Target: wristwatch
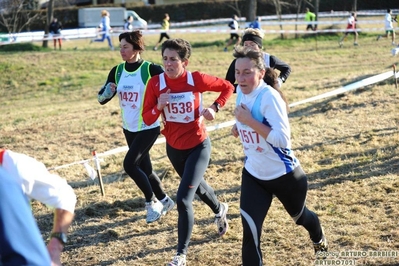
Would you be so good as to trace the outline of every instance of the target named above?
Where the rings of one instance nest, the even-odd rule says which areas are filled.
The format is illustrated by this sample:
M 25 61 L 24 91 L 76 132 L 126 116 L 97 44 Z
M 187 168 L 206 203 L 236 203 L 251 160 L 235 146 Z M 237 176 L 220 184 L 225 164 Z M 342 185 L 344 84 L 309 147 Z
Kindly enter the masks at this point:
M 218 112 L 220 108 L 220 104 L 216 102 L 214 102 L 213 105 L 215 106 L 216 110 L 216 112 Z
M 65 233 L 61 232 L 52 232 L 50 235 L 50 239 L 52 238 L 56 238 L 64 245 L 66 245 L 67 241 L 67 235 Z

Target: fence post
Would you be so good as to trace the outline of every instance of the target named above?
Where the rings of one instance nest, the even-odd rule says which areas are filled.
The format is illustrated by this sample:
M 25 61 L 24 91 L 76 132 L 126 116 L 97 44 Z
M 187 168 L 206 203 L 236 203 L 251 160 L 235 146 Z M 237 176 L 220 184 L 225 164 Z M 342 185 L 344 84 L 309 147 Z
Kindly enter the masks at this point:
M 99 158 L 97 156 L 96 151 L 93 151 L 92 153 L 94 157 L 95 164 L 97 173 L 97 177 L 98 177 L 100 188 L 102 196 L 105 196 L 105 193 L 102 179 L 101 172 L 101 168 Z

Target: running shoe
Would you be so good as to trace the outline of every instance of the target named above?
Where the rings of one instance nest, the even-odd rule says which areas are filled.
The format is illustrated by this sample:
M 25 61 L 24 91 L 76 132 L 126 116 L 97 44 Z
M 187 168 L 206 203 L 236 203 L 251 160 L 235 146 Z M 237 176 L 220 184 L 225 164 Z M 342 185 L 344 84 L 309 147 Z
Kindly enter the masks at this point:
M 166 264 L 166 266 L 186 266 L 186 255 L 181 254 L 177 253 L 174 257 L 172 261 Z
M 328 243 L 324 233 L 324 231 L 322 228 L 322 232 L 323 232 L 321 241 L 318 243 L 313 243 L 314 248 L 316 256 L 319 259 L 326 259 L 325 254 L 321 254 L 328 251 Z
M 376 39 L 376 41 L 379 41 L 381 39 L 381 35 L 379 35 Z
M 157 221 L 161 216 L 163 208 L 163 204 L 159 201 L 158 200 L 156 201 L 146 202 L 145 204 L 145 208 L 147 211 L 146 221 L 147 223 L 151 223 Z
M 227 232 L 228 228 L 228 223 L 226 215 L 227 215 L 228 208 L 228 204 L 226 203 L 221 203 L 222 210 L 220 214 L 215 215 L 215 223 L 217 226 L 219 236 L 222 236 Z
M 341 41 L 339 41 L 339 47 L 341 48 L 343 46 L 343 42 Z
M 163 204 L 162 215 L 166 215 L 166 213 L 173 209 L 174 205 L 175 205 L 174 201 L 168 196 L 166 196 L 166 200 L 160 203 L 162 203 Z

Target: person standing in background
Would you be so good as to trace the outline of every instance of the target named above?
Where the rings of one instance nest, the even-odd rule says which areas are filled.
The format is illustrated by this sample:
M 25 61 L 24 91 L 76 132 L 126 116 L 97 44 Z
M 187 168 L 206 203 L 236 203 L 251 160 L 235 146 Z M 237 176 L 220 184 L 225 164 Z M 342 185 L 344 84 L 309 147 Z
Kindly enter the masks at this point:
M 316 20 L 316 15 L 312 12 L 308 9 L 310 8 L 306 8 L 305 19 L 306 22 L 308 22 L 306 29 L 307 30 L 311 29 L 309 30 L 315 31 L 317 28 L 317 26 L 312 23 Z
M 228 51 L 228 46 L 230 46 L 235 40 L 235 45 L 237 45 L 239 44 L 241 39 L 238 32 L 239 28 L 238 19 L 237 15 L 233 15 L 232 19 L 229 23 L 228 25 L 231 31 L 230 34 L 230 38 L 227 43 L 224 49 L 224 53 Z
M 123 165 L 125 172 L 131 177 L 138 187 L 143 192 L 145 199 L 145 208 L 147 212 L 146 219 L 147 223 L 155 222 L 173 208 L 174 204 L 173 200 L 164 192 L 160 179 L 153 170 L 149 152 L 158 137 L 160 133 L 160 125 L 159 121 L 154 121 L 149 124 L 144 124 L 142 115 L 143 102 L 147 82 L 153 76 L 163 73 L 162 67 L 156 64 L 146 61 L 141 58 L 141 54 L 145 49 L 143 37 L 140 31 L 136 30 L 131 32 L 125 32 L 119 35 L 121 57 L 125 62 L 112 68 L 104 85 L 98 93 L 98 102 L 102 105 L 107 104 L 116 94 L 119 99 L 122 117 L 122 125 L 125 138 L 129 148 L 124 160 Z
M 128 16 L 125 22 L 124 27 L 124 31 L 132 31 L 133 29 L 133 16 Z
M 261 24 L 260 26 L 261 19 L 258 15 L 254 21 L 249 24 L 249 28 L 252 28 L 261 29 Z
M 393 24 L 394 21 L 397 22 L 396 16 L 394 17 L 392 17 L 392 11 L 391 9 L 387 9 L 387 13 L 386 13 L 384 21 L 385 21 L 385 30 L 386 34 L 384 35 L 380 35 L 377 37 L 377 41 L 381 38 L 388 38 L 391 33 L 392 46 L 396 46 L 395 39 L 395 30 Z
M 68 230 L 73 220 L 76 201 L 76 196 L 71 186 L 64 179 L 57 175 L 50 173 L 47 169 L 44 164 L 29 156 L 6 149 L 0 149 L 0 168 L 9 174 L 20 186 L 25 195 L 51 207 L 55 208 L 53 226 L 49 241 L 47 247 L 53 266 L 61 266 L 60 257 L 66 243 Z
M 357 16 L 355 12 L 352 12 L 349 18 L 348 19 L 347 28 L 346 26 L 346 31 L 339 41 L 339 47 L 341 47 L 343 46 L 343 42 L 349 34 L 354 34 L 354 46 L 358 46 L 358 41 L 357 43 L 358 38 L 358 34 L 356 30 L 356 24 L 357 20 L 356 16 Z
M 161 31 L 159 40 L 156 44 L 153 49 L 155 52 L 158 48 L 158 47 L 161 43 L 161 42 L 164 38 L 169 39 L 170 39 L 170 35 L 169 37 L 168 32 L 170 26 L 169 22 L 170 18 L 168 13 L 165 13 L 164 16 L 164 18 L 161 25 L 162 26 L 162 30 Z
M 102 18 L 99 26 L 101 33 L 102 38 L 92 40 L 90 43 L 95 42 L 103 42 L 106 38 L 108 42 L 108 44 L 111 50 L 115 50 L 114 49 L 111 38 L 111 32 L 110 19 L 109 12 L 106 10 L 102 10 L 101 14 Z
M 53 19 L 49 27 L 49 31 L 52 36 L 54 45 L 54 50 L 56 50 L 56 47 L 57 41 L 58 39 L 59 50 L 61 50 L 62 43 L 62 39 L 61 34 L 62 26 L 61 22 L 58 21 L 57 18 L 53 18 Z

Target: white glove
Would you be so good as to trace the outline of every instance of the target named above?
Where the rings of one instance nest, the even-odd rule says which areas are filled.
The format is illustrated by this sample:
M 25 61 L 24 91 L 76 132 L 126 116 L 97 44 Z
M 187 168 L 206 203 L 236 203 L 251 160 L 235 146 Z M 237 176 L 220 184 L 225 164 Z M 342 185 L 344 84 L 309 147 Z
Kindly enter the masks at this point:
M 112 83 L 110 81 L 105 87 L 105 89 L 103 93 L 103 95 L 105 98 L 109 98 L 113 96 L 114 92 L 114 91 L 111 86 Z
M 105 86 L 105 88 L 102 94 L 98 94 L 98 100 L 100 103 L 106 100 L 111 98 L 114 94 L 115 90 L 115 84 L 110 82 Z

